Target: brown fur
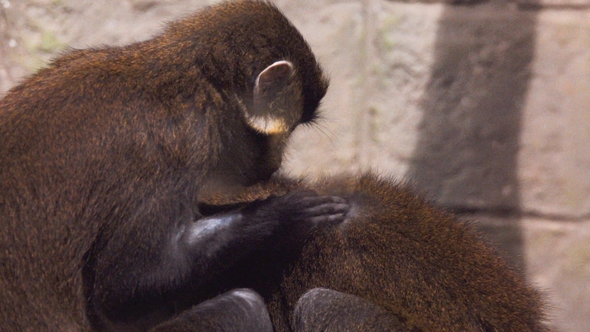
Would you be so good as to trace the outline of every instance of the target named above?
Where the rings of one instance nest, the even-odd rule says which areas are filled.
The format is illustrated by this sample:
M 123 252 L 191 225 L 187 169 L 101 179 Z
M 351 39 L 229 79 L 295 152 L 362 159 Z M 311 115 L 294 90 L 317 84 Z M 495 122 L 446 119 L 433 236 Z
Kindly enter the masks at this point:
M 352 208 L 343 223 L 319 229 L 308 241 L 301 255 L 284 265 L 276 264 L 285 271 L 277 272 L 277 279 L 253 287 L 267 298 L 270 313 L 277 331 L 288 331 L 293 311 L 300 297 L 310 289 L 324 288 L 361 297 L 389 312 L 390 316 L 374 322 L 373 331 L 545 331 L 542 298 L 488 246 L 482 240 L 469 224 L 458 221 L 456 217 L 434 206 L 415 194 L 409 186 L 369 174 L 358 176 L 343 176 L 325 179 L 316 183 L 304 181 L 280 180 L 251 188 L 235 201 L 248 201 L 303 188 L 313 189 L 320 194 L 343 196 Z M 328 330 L 343 331 L 341 322 L 359 316 L 361 302 L 354 302 L 355 306 L 340 306 L 340 311 L 329 310 L 325 317 L 307 317 L 306 320 L 331 321 L 337 325 Z
M 319 103 L 326 91 L 327 83 L 311 51 L 299 33 L 276 8 L 264 2 L 240 1 L 214 6 L 170 25 L 165 32 L 149 40 L 121 47 L 108 47 L 74 51 L 62 56 L 9 92 L 0 102 L 0 331 L 74 331 L 90 329 L 89 320 L 98 322 L 127 308 L 126 300 L 143 302 L 142 296 L 157 296 L 187 281 L 193 268 L 200 271 L 197 279 L 207 279 L 206 267 L 178 266 L 167 268 L 166 245 L 181 223 L 190 223 L 201 216 L 195 207 L 202 189 L 224 192 L 227 186 L 248 185 L 267 178 L 279 167 L 287 138 L 297 123 L 281 135 L 264 135 L 253 130 L 244 119 L 244 108 L 252 104 L 253 87 L 258 74 L 276 61 L 287 59 L 293 64 L 294 73 L 285 84 L 288 104 L 301 106 L 291 117 L 303 123 L 313 120 Z

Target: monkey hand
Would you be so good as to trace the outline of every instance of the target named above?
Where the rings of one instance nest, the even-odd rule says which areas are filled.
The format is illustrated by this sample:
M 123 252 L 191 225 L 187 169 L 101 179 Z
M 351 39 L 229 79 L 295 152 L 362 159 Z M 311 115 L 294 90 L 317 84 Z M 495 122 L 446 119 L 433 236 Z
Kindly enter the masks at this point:
M 267 199 L 251 204 L 243 211 L 246 215 L 251 214 L 246 219 L 252 221 L 256 220 L 256 225 L 250 225 L 256 227 L 264 227 L 270 233 L 266 233 L 277 246 L 284 246 L 291 247 L 296 244 L 302 244 L 314 230 L 338 224 L 344 220 L 350 208 L 348 202 L 343 198 L 336 196 L 323 196 L 308 190 L 297 190 L 282 196 L 273 196 Z
M 295 210 L 290 212 L 290 219 L 295 222 L 307 222 L 314 226 L 324 224 L 336 224 L 343 221 L 350 208 L 349 204 L 344 198 L 337 196 L 322 196 L 312 191 L 301 191 L 288 194 L 282 197 L 288 198 Z

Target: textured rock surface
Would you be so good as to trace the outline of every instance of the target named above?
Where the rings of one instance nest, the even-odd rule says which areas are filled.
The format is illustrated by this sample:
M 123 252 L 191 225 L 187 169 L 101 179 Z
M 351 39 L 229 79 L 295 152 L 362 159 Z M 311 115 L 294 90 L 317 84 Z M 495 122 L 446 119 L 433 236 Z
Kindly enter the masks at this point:
M 538 17 L 539 25 L 543 28 L 537 30 L 535 54 L 528 94 L 524 108 L 521 132 L 521 149 L 518 172 L 521 183 L 522 208 L 526 211 L 546 215 L 573 217 L 590 216 L 590 150 L 586 148 L 590 138 L 590 10 L 579 11 L 571 10 L 566 12 L 543 11 Z
M 291 146 L 286 170 L 294 174 L 315 174 L 371 168 L 396 176 L 409 178 L 444 205 L 469 214 L 469 218 L 479 220 L 479 226 L 499 248 L 533 283 L 546 290 L 552 307 L 553 325 L 560 331 L 590 331 L 590 149 L 586 147 L 590 139 L 590 2 L 586 0 L 449 1 L 321 0 L 277 0 L 278 4 L 308 39 L 332 79 L 330 90 L 323 105 L 325 119 L 317 127 L 299 130 Z M 52 57 L 70 47 L 78 48 L 103 44 L 122 44 L 146 38 L 157 32 L 166 21 L 186 15 L 195 9 L 218 1 L 196 0 L 0 0 L 0 95 L 26 75 L 40 68 Z

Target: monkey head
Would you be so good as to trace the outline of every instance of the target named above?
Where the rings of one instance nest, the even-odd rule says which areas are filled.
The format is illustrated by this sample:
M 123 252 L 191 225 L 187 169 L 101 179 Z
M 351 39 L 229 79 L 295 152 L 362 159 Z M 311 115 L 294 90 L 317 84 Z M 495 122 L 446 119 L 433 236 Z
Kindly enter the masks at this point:
M 202 73 L 223 92 L 230 104 L 237 105 L 235 117 L 227 116 L 222 119 L 229 132 L 219 134 L 225 143 L 221 146 L 230 146 L 234 149 L 229 153 L 221 153 L 216 167 L 209 178 L 206 188 L 223 188 L 227 190 L 230 185 L 246 186 L 268 178 L 280 167 L 288 138 L 298 125 L 312 123 L 318 116 L 318 107 L 328 88 L 328 82 L 309 46 L 299 32 L 277 8 L 265 2 L 253 1 L 237 1 L 212 7 L 171 27 L 167 35 L 187 35 L 182 29 L 192 28 L 199 32 L 192 40 L 204 45 L 212 45 L 199 58 Z

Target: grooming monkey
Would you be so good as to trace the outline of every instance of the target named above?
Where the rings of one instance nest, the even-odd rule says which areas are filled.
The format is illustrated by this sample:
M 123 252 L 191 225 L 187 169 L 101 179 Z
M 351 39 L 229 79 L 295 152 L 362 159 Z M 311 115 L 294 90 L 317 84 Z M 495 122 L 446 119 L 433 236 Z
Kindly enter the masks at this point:
M 163 322 L 158 329 L 262 331 L 271 329 L 264 303 L 254 291 L 236 289 L 192 307 L 214 296 L 200 295 L 201 288 L 262 244 L 276 243 L 277 252 L 285 247 L 281 234 L 289 234 L 293 226 L 302 233 L 320 223 L 340 222 L 349 207 L 343 199 L 301 191 L 282 197 L 274 197 L 225 214 L 206 217 L 197 208 L 202 195 L 229 193 L 270 177 L 279 167 L 288 137 L 299 124 L 313 122 L 328 83 L 303 37 L 273 5 L 256 1 L 240 1 L 215 5 L 168 26 L 165 32 L 149 40 L 121 47 L 109 47 L 71 51 L 11 90 L 0 102 L 0 331 L 37 331 L 146 330 Z M 183 304 L 168 302 L 190 292 L 191 298 Z M 193 321 L 185 328 L 182 314 L 169 321 L 183 311 Z
M 409 186 L 367 173 L 360 176 L 343 176 L 327 178 L 312 184 L 302 180 L 276 178 L 269 182 L 251 187 L 237 197 L 212 197 L 207 200 L 219 205 L 227 203 L 249 202 L 275 195 L 287 194 L 295 190 L 313 190 L 322 195 L 334 195 L 342 197 L 348 201 L 350 209 L 343 222 L 336 224 L 325 224 L 309 235 L 301 251 L 288 256 L 273 253 L 271 248 L 253 254 L 234 266 L 224 279 L 216 279 L 213 287 L 248 287 L 254 289 L 265 298 L 276 331 L 547 331 L 542 298 L 489 247 L 485 245 L 470 225 L 460 222 L 454 216 L 435 207 L 415 194 Z

